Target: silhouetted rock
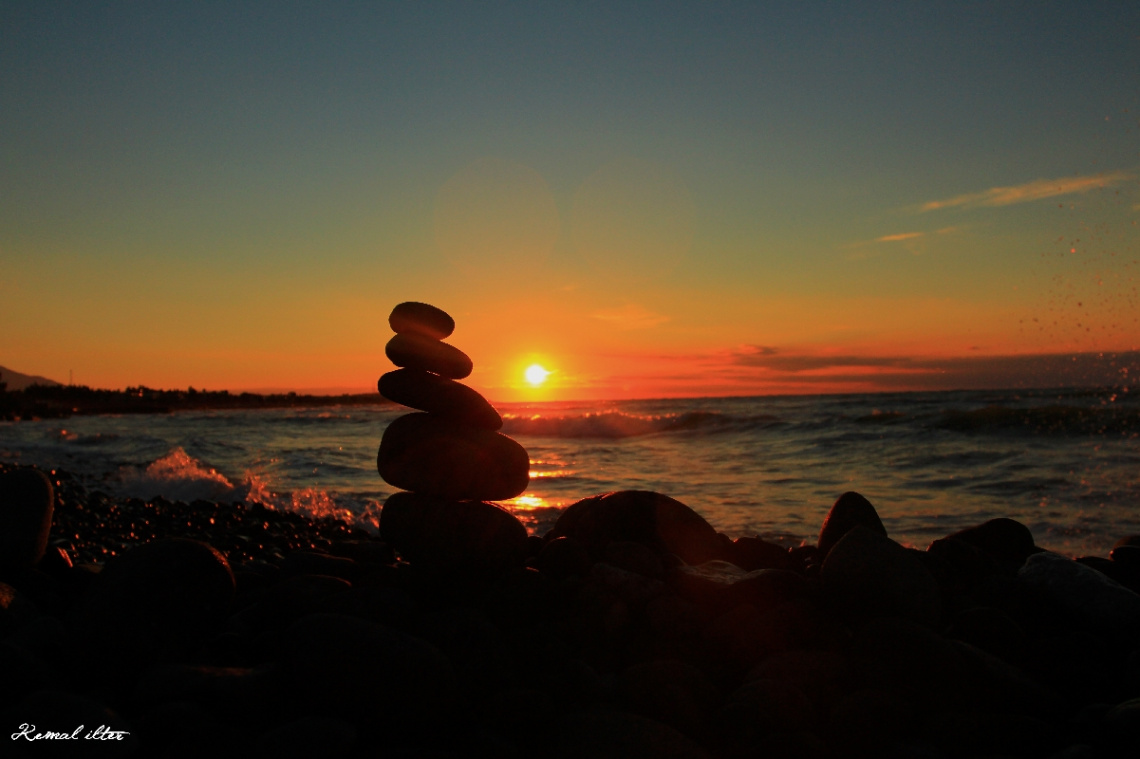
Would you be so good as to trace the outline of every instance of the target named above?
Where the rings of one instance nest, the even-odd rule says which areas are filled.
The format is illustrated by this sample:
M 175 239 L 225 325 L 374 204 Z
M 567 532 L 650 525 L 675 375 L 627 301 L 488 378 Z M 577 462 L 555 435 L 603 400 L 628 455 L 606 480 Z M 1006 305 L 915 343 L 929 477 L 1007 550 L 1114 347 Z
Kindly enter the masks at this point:
M 499 414 L 481 394 L 467 386 L 423 370 L 406 368 L 383 374 L 377 384 L 381 395 L 391 401 L 459 423 L 494 431 L 502 428 L 503 420 Z
M 302 706 L 312 714 L 349 719 L 366 726 L 382 725 L 387 730 L 412 733 L 445 724 L 454 705 L 454 680 L 450 663 L 435 647 L 424 641 L 382 625 L 339 614 L 314 614 L 297 620 L 284 631 L 280 644 L 282 676 L 288 688 L 287 700 Z
M 169 538 L 141 545 L 109 563 L 99 575 L 91 592 L 79 611 L 78 624 L 96 650 L 111 654 L 104 664 L 129 669 L 160 662 L 181 660 L 210 633 L 217 630 L 228 611 L 235 592 L 235 581 L 227 561 L 218 551 L 201 542 L 179 538 Z
M 822 566 L 820 576 L 824 591 L 847 613 L 859 616 L 896 615 L 927 625 L 936 625 L 942 612 L 937 583 L 919 559 L 897 543 L 870 529 L 859 526 L 851 530 L 832 548 Z
M 441 570 L 453 569 L 462 571 L 499 572 L 521 565 L 527 554 L 527 532 L 525 526 L 509 512 L 493 504 L 475 500 L 459 501 L 432 497 L 418 493 L 396 493 L 388 498 L 381 513 L 380 531 L 383 539 L 414 564 Z
M 634 541 L 646 545 L 661 555 L 673 554 L 687 563 L 696 564 L 723 557 L 725 546 L 717 532 L 699 514 L 678 501 L 658 493 L 647 491 L 617 491 L 584 499 L 568 507 L 547 537 L 571 536 L 578 540 L 599 556 L 603 555 L 607 545 L 614 541 Z
M 884 537 L 888 534 L 872 504 L 864 497 L 858 493 L 849 491 L 840 496 L 832 506 L 822 525 L 817 543 L 819 556 L 819 560 L 823 561 L 834 545 L 848 532 L 858 525 Z
M 1021 566 L 1029 556 L 1038 551 L 1031 533 L 1026 526 L 1015 520 L 1007 518 L 996 518 L 976 526 L 965 529 L 948 536 L 975 546 L 992 559 L 1015 568 Z
M 414 413 L 395 419 L 385 430 L 378 453 L 377 465 L 381 477 L 392 486 L 419 493 L 456 500 L 505 500 L 521 494 L 529 483 L 529 458 L 527 452 L 511 438 L 489 430 L 460 426 L 428 414 Z
M 452 379 L 462 379 L 470 375 L 473 367 L 471 359 L 463 352 L 451 345 L 413 332 L 395 334 L 385 346 L 385 352 L 390 361 L 397 366 L 427 371 Z
M 699 740 L 721 699 L 716 687 L 701 669 L 689 663 L 667 660 L 654 660 L 633 665 L 625 669 L 618 678 L 618 690 L 624 705 L 629 711 L 655 719 Z
M 5 472 L 0 472 L 0 571 L 13 571 L 33 567 L 44 555 L 52 522 L 54 495 L 51 481 L 42 471 L 29 467 L 21 467 Z
M 393 332 L 399 333 L 408 332 L 418 333 L 437 340 L 442 340 L 451 335 L 455 327 L 453 318 L 442 310 L 429 304 L 418 302 L 404 302 L 395 306 L 389 317 L 389 324 Z
M 730 556 L 731 562 L 748 571 L 760 569 L 792 569 L 792 562 L 788 551 L 779 545 L 764 540 L 758 537 L 741 537 L 734 540 Z
M 1128 635 L 1140 632 L 1140 596 L 1097 571 L 1069 558 L 1048 552 L 1040 552 L 1029 557 L 1019 572 L 1020 579 L 1052 605 L 1092 625 L 1099 631 L 1114 631 Z

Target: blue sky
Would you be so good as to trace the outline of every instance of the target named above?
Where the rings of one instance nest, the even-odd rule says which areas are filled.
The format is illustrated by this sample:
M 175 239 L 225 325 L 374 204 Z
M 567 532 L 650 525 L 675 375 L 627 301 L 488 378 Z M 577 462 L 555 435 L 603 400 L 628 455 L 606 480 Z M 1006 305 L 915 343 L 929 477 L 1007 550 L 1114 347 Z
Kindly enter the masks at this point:
M 0 358 L 22 372 L 64 376 L 69 368 L 94 385 L 345 386 L 369 385 L 388 309 L 403 299 L 429 300 L 456 312 L 486 387 L 508 387 L 514 353 L 536 352 L 563 364 L 568 387 L 606 389 L 619 374 L 656 388 L 664 371 L 653 358 L 712 360 L 757 344 L 796 354 L 912 355 L 939 345 L 945 354 L 1134 350 L 1140 342 L 1135 291 L 1140 145 L 1140 7 L 1133 3 L 208 3 L 3 3 L 0 15 L 0 316 L 14 328 L 0 339 Z M 1059 315 L 1055 330 L 1026 333 L 1024 323 Z M 1085 305 L 1094 333 L 1073 328 Z M 458 250 L 463 234 L 486 243 Z

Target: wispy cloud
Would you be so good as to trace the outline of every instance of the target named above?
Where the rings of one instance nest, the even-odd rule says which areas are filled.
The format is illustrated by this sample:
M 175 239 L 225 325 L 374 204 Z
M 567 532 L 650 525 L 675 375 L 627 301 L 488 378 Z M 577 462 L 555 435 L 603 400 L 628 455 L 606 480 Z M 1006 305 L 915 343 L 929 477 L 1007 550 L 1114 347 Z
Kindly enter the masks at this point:
M 628 330 L 652 328 L 669 320 L 669 317 L 652 312 L 640 306 L 630 304 L 619 308 L 603 310 L 591 314 L 592 318 L 606 322 L 618 329 Z
M 1066 195 L 1083 193 L 1119 184 L 1133 179 L 1134 175 L 1129 172 L 1112 172 L 1098 175 L 1078 177 L 1066 177 L 1055 179 L 1040 179 L 1019 185 L 993 188 L 980 192 L 961 195 L 947 199 L 927 202 L 920 207 L 923 212 L 958 207 L 1003 206 Z
M 875 242 L 895 242 L 909 240 L 919 238 L 925 236 L 926 232 L 908 232 L 881 236 L 875 239 Z

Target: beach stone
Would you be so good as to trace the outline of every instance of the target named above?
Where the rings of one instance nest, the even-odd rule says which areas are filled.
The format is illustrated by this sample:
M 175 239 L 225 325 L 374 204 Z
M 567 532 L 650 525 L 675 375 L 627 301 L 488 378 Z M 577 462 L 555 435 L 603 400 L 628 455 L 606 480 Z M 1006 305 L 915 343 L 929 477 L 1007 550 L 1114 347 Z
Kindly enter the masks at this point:
M 666 724 L 691 737 L 700 738 L 720 700 L 719 690 L 700 668 L 686 662 L 667 660 L 655 660 L 632 665 L 625 669 L 618 678 L 618 692 L 625 706 L 634 713 L 646 716 Z
M 100 574 L 78 612 L 79 622 L 93 643 L 111 654 L 118 664 L 128 669 L 162 661 L 178 660 L 219 627 L 227 615 L 235 593 L 235 580 L 227 561 L 218 551 L 201 542 L 180 538 L 167 538 L 140 545 L 110 562 Z
M 484 572 L 501 572 L 521 565 L 527 554 L 527 532 L 525 526 L 509 512 L 497 505 L 480 501 L 458 501 L 432 497 L 417 493 L 396 493 L 388 498 L 381 512 L 380 529 L 382 538 L 414 565 L 422 564 L 436 570 L 470 570 Z
M 341 578 L 350 583 L 354 581 L 359 573 L 359 568 L 356 562 L 351 559 L 308 550 L 294 550 L 285 555 L 282 568 L 283 573 L 287 576 L 304 575 L 323 575 Z
M 418 302 L 404 302 L 395 306 L 389 317 L 389 324 L 392 330 L 397 333 L 413 332 L 438 340 L 444 339 L 451 335 L 455 327 L 454 319 L 443 310 L 429 304 Z
M 1110 559 L 1118 563 L 1132 571 L 1140 571 L 1140 536 L 1127 536 L 1117 541 L 1110 553 Z
M 1028 557 L 1018 574 L 1020 579 L 1040 596 L 1072 616 L 1092 625 L 1099 631 L 1132 634 L 1140 631 L 1140 595 L 1123 586 L 1092 568 L 1063 556 L 1048 552 L 1040 552 Z
M 1024 524 L 1008 518 L 996 518 L 975 526 L 954 533 L 948 537 L 973 545 L 996 562 L 1015 568 L 1020 567 L 1030 555 L 1040 550 L 1036 546 L 1031 532 Z
M 1140 698 L 1135 698 L 1116 705 L 1104 716 L 1101 723 L 1102 729 L 1098 742 L 1101 749 L 1109 753 L 1104 755 L 1117 756 L 1126 756 L 1140 745 Z
M 758 537 L 741 537 L 733 540 L 733 547 L 729 556 L 731 562 L 748 571 L 763 569 L 793 569 L 793 564 L 789 552 L 781 546 L 766 541 Z
M 416 369 L 434 373 L 450 379 L 462 379 L 470 375 L 474 364 L 465 353 L 451 345 L 413 332 L 395 334 L 384 347 L 386 355 L 392 363 L 399 367 Z
M 775 605 L 801 597 L 806 593 L 806 581 L 803 576 L 790 571 L 775 569 L 760 569 L 749 572 L 729 562 L 715 560 L 698 565 L 675 567 L 670 576 L 671 584 L 681 596 L 711 610 L 725 610 L 740 603 L 751 603 L 759 609 L 769 609 Z
M 279 642 L 281 672 L 287 697 L 311 714 L 351 720 L 358 724 L 373 725 L 380 721 L 389 729 L 413 733 L 428 726 L 445 724 L 454 703 L 454 678 L 450 664 L 441 652 L 431 644 L 383 625 L 339 614 L 313 614 L 297 620 L 284 631 Z
M 633 541 L 648 546 L 660 556 L 675 555 L 688 564 L 698 564 L 723 557 L 724 545 L 714 528 L 692 509 L 676 500 L 655 492 L 627 490 L 603 494 L 583 499 L 568 507 L 559 518 L 548 536 L 552 538 L 570 536 L 581 542 L 597 556 L 604 555 L 606 546 L 613 541 Z
M 709 754 L 698 744 L 675 729 L 650 718 L 618 711 L 578 712 L 565 716 L 555 724 L 550 736 L 547 755 L 552 759 L 628 759 L 633 756 L 642 759 L 711 759 Z
M 510 499 L 524 492 L 529 483 L 529 456 L 523 447 L 509 437 L 484 429 L 458 426 L 429 414 L 415 413 L 396 418 L 384 431 L 376 462 L 381 477 L 391 485 L 406 490 L 447 499 L 492 501 Z
M 858 525 L 844 535 L 828 554 L 819 574 L 824 592 L 846 613 L 857 616 L 897 615 L 928 626 L 936 625 L 941 615 L 941 605 L 937 583 L 923 564 L 912 552 L 877 532 Z
M 857 526 L 861 526 L 883 537 L 887 537 L 887 532 L 873 506 L 867 499 L 857 492 L 850 491 L 841 495 L 832 506 L 822 525 L 817 543 L 820 560 L 823 561 L 835 544 L 851 530 Z
M 815 708 L 815 714 L 823 715 L 843 696 L 853 690 L 857 679 L 851 663 L 846 656 L 836 651 L 808 649 L 791 649 L 774 653 L 761 661 L 748 672 L 745 678 L 746 683 L 768 679 L 792 686 L 806 697 Z
M 20 570 L 32 567 L 44 556 L 51 526 L 54 504 L 54 493 L 51 481 L 46 474 L 32 467 L 19 467 L 5 472 L 0 472 L 0 571 Z
M 503 421 L 500 415 L 483 396 L 470 387 L 430 372 L 418 369 L 404 368 L 383 374 L 378 381 L 378 390 L 383 397 L 394 402 L 463 424 L 495 431 L 502 427 Z
M 585 545 L 576 539 L 568 537 L 560 537 L 547 541 L 537 558 L 537 566 L 541 571 L 558 579 L 573 577 L 584 577 L 589 574 L 594 561 Z

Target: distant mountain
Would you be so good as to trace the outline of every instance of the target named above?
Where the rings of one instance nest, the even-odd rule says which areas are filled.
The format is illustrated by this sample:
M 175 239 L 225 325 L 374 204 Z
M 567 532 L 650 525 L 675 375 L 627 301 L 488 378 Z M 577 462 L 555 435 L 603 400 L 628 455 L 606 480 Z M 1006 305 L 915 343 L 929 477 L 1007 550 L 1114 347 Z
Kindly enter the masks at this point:
M 61 383 L 40 376 L 28 375 L 14 371 L 0 365 L 0 382 L 7 383 L 7 390 L 22 390 L 28 386 L 34 384 L 46 386 L 61 386 Z

